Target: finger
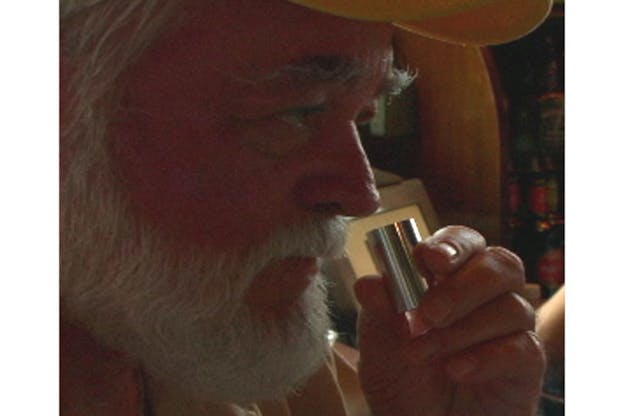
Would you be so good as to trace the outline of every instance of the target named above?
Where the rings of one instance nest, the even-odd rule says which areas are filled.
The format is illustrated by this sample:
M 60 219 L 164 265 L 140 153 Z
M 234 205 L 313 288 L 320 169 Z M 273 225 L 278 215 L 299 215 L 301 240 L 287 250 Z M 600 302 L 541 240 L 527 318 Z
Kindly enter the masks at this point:
M 445 367 L 447 372 L 455 381 L 463 383 L 481 383 L 498 379 L 502 380 L 525 379 L 534 381 L 542 378 L 546 367 L 546 357 L 542 343 L 534 332 L 524 331 L 480 345 L 458 354 L 447 360 Z M 540 389 L 537 385 L 538 394 Z
M 484 251 L 468 260 L 466 264 L 447 279 L 431 287 L 425 294 L 416 312 L 416 318 L 424 327 L 435 328 L 446 327 L 486 303 L 507 292 L 519 292 L 524 286 L 524 268 L 521 260 L 511 252 L 501 247 L 487 247 Z
M 507 293 L 486 304 L 467 316 L 446 328 L 431 330 L 425 335 L 414 340 L 407 345 L 405 354 L 409 361 L 418 365 L 437 359 L 443 358 L 491 340 L 507 336 L 522 331 L 533 331 L 535 327 L 535 312 L 531 305 L 519 295 L 512 293 Z
M 483 251 L 486 246 L 486 241 L 479 233 L 467 227 L 461 226 L 449 226 L 439 230 L 432 236 L 414 247 L 414 257 L 419 270 L 429 279 L 436 275 L 444 275 L 449 274 L 455 271 L 471 257 L 476 253 Z

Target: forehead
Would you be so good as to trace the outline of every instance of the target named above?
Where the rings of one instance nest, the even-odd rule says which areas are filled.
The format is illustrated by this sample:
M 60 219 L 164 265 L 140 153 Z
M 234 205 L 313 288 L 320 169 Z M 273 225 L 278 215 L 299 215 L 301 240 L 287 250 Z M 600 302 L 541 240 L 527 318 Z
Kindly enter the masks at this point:
M 191 0 L 183 8 L 179 16 L 167 29 L 155 47 L 158 52 L 152 55 L 152 64 L 170 67 L 173 71 L 178 66 L 188 64 L 199 72 L 205 66 L 246 76 L 255 77 L 270 73 L 278 68 L 304 62 L 311 56 L 325 56 L 342 57 L 351 62 L 357 62 L 363 65 L 375 65 L 381 60 L 388 60 L 391 53 L 392 26 L 384 23 L 358 22 L 324 14 L 281 0 Z

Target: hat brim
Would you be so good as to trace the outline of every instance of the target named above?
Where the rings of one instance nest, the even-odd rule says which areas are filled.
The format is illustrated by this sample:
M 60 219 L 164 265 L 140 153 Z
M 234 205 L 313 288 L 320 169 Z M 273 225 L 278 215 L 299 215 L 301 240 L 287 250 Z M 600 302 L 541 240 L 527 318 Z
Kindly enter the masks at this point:
M 365 20 L 390 22 L 403 29 L 428 37 L 452 43 L 472 45 L 490 45 L 508 42 L 524 36 L 542 23 L 552 9 L 552 0 L 370 0 L 348 1 L 324 0 L 288 0 L 294 3 L 317 10 L 344 17 Z

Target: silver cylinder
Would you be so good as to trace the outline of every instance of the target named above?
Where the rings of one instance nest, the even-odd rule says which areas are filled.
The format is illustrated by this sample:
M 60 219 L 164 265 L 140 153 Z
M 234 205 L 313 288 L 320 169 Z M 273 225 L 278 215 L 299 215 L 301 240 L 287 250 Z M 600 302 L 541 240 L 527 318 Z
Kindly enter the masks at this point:
M 418 272 L 412 255 L 413 247 L 422 240 L 416 222 L 412 217 L 383 227 L 372 230 L 367 233 L 367 243 L 369 250 L 379 272 L 390 278 L 392 295 L 397 311 L 402 312 L 417 308 L 419 303 L 427 288 L 426 280 Z

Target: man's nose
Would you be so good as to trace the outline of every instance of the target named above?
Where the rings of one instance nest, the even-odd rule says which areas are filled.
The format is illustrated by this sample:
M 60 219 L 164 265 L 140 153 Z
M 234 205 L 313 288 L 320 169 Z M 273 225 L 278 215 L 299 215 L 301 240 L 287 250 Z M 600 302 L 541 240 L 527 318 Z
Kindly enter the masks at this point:
M 331 129 L 326 129 L 312 145 L 307 163 L 308 167 L 307 172 L 297 184 L 296 192 L 297 202 L 305 208 L 320 213 L 326 213 L 332 215 L 354 216 L 358 217 L 372 214 L 380 207 L 380 200 L 371 168 L 367 157 L 361 145 L 357 129 L 352 122 L 339 127 L 334 125 Z

